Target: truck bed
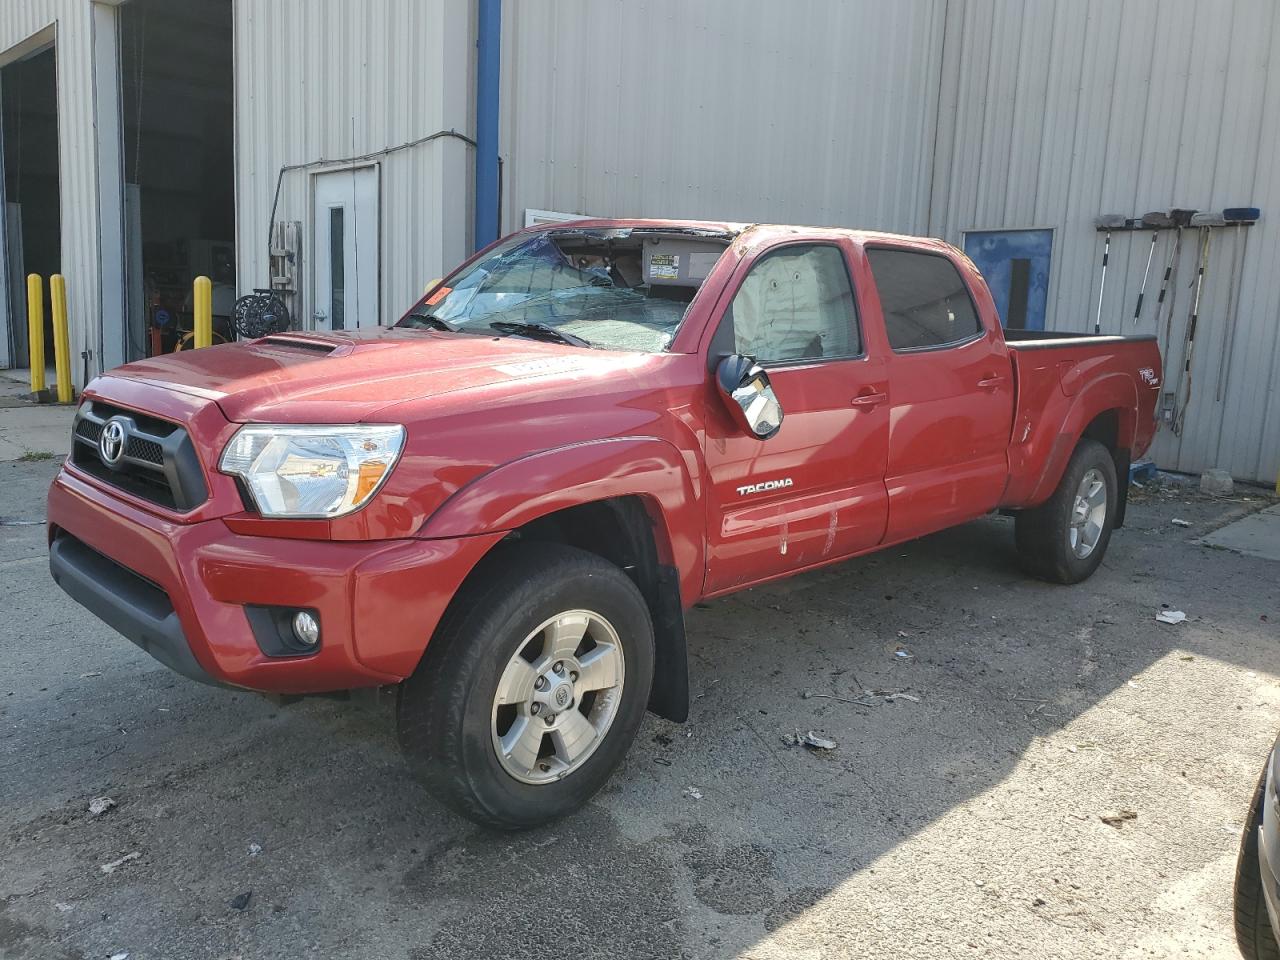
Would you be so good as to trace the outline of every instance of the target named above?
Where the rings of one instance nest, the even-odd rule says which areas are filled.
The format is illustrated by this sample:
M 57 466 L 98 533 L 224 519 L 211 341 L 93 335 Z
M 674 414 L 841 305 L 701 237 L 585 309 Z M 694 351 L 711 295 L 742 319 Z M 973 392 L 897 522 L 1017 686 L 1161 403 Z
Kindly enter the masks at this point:
M 1157 337 L 1150 335 L 1093 334 L 1070 331 L 1051 331 L 1008 329 L 1003 332 L 1005 340 L 1011 348 L 1020 350 L 1054 348 L 1080 345 L 1109 344 L 1129 342 L 1154 341 Z
M 1126 457 L 1145 453 L 1154 433 L 1156 405 L 1163 373 L 1156 338 L 1149 335 L 1081 334 L 1072 332 L 1006 330 L 1016 387 L 1016 403 L 1010 447 L 1011 480 L 1004 506 L 1035 505 L 1051 491 L 1050 479 L 1059 475 L 1077 437 L 1087 424 L 1078 422 L 1083 409 L 1116 409 L 1115 434 L 1134 438 Z

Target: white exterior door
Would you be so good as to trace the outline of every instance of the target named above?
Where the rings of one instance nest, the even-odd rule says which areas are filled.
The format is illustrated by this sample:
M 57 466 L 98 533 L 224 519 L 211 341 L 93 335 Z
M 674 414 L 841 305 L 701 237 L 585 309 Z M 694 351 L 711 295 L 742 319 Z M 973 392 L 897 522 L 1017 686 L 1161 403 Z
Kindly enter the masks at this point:
M 314 330 L 353 329 L 376 326 L 380 322 L 379 299 L 379 171 L 375 165 L 359 168 L 321 173 L 314 175 L 313 250 L 314 254 L 312 316 Z

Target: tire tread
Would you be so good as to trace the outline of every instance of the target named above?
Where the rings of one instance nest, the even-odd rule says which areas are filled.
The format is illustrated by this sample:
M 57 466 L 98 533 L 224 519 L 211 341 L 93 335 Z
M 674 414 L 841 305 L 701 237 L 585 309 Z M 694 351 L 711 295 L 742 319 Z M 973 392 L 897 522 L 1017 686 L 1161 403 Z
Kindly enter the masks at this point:
M 454 679 L 462 670 L 462 662 L 492 656 L 492 649 L 474 639 L 483 633 L 486 621 L 502 608 L 534 605 L 545 586 L 570 577 L 605 577 L 630 589 L 648 621 L 648 613 L 639 591 L 621 570 L 594 554 L 557 543 L 516 543 L 501 545 L 480 564 L 451 601 L 414 674 L 401 684 L 396 711 L 397 734 L 403 751 L 419 780 L 439 799 L 473 822 L 497 830 L 523 829 L 547 820 L 531 811 L 527 821 L 513 821 L 511 816 L 485 801 L 486 788 L 467 760 L 476 753 L 468 738 L 480 735 L 455 720 L 465 715 L 472 689 Z M 650 677 L 627 678 L 636 687 L 626 695 L 642 697 L 641 703 L 647 703 Z M 611 768 L 582 798 L 582 803 L 606 781 Z M 651 647 L 648 662 L 652 670 Z

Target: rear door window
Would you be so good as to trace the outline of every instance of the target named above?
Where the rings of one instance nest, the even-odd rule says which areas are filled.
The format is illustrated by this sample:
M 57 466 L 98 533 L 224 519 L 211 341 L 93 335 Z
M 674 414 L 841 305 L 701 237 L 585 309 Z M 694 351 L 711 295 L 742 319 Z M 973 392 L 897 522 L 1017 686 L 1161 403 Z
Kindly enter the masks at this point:
M 952 262 L 946 256 L 897 249 L 868 248 L 867 255 L 880 297 L 889 344 L 896 351 L 947 346 L 962 343 L 982 334 L 982 325 L 964 280 Z

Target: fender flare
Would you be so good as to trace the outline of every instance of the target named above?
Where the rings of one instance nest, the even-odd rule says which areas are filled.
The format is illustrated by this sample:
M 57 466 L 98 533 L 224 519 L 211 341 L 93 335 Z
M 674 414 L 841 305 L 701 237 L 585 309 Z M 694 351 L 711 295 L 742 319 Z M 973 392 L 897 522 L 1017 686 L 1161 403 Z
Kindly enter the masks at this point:
M 541 451 L 501 465 L 469 481 L 431 515 L 416 536 L 423 538 L 449 538 L 512 530 L 558 510 L 623 496 L 639 497 L 653 522 L 659 563 L 679 570 L 681 597 L 687 607 L 701 594 L 705 557 L 705 521 L 701 499 L 701 463 L 696 451 L 683 451 L 669 441 L 654 437 L 624 437 L 592 441 Z
M 1020 497 L 1018 506 L 1035 506 L 1047 500 L 1059 483 L 1072 454 L 1089 425 L 1101 414 L 1114 410 L 1118 412 L 1117 449 L 1124 450 L 1131 448 L 1135 437 L 1138 406 L 1137 388 L 1130 376 L 1122 373 L 1111 373 L 1091 382 L 1077 394 L 1069 397 L 1071 403 L 1066 409 L 1060 432 L 1054 438 L 1038 478 L 1025 497 Z M 1047 416 L 1053 416 L 1052 411 L 1046 411 Z

